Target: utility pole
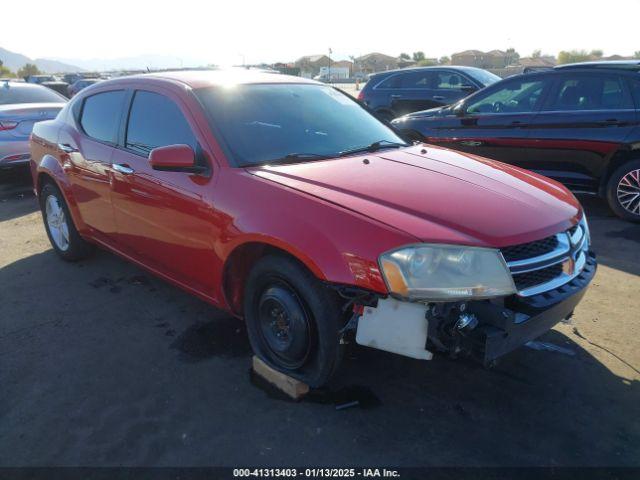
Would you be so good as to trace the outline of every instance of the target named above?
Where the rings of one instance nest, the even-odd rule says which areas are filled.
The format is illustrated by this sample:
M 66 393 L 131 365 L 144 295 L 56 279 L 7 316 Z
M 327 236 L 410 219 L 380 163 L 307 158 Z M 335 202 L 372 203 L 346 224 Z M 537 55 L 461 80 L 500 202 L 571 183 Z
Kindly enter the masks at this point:
M 329 57 L 328 77 L 328 82 L 331 83 L 331 59 L 332 49 L 330 48 L 328 50 L 329 54 L 328 59 Z

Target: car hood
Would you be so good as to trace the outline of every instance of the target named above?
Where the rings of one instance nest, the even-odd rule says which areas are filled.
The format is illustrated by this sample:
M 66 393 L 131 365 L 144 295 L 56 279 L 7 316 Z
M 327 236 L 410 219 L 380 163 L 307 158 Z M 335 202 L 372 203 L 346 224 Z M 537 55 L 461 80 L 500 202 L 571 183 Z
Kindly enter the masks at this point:
M 350 210 L 403 231 L 424 242 L 445 243 L 495 247 L 524 243 L 542 238 L 568 228 L 580 220 L 581 208 L 574 196 L 562 185 L 545 177 L 495 161 L 456 152 L 446 149 L 425 145 L 396 150 L 387 150 L 364 156 L 356 156 L 291 165 L 254 167 L 247 169 L 250 173 Z

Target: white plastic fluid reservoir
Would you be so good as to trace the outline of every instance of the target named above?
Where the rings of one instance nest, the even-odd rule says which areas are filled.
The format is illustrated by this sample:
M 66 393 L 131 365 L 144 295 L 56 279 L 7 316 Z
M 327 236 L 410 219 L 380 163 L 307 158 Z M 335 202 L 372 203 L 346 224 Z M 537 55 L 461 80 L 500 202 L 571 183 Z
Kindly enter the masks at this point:
M 425 305 L 398 301 L 392 298 L 379 300 L 377 308 L 365 307 L 362 316 L 359 320 L 356 335 L 356 343 L 363 345 L 418 359 L 430 360 L 433 354 L 425 348 L 428 332 L 428 322 L 425 317 L 426 309 Z

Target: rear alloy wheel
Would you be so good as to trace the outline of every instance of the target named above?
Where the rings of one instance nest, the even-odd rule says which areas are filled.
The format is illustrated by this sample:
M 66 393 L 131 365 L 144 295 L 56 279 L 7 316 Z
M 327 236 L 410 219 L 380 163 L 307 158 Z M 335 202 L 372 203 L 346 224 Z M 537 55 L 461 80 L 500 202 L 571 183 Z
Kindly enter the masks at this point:
M 84 258 L 91 253 L 93 247 L 81 238 L 74 224 L 67 205 L 63 196 L 59 189 L 53 183 L 46 183 L 41 190 L 39 195 L 40 205 L 47 234 L 53 248 L 60 257 L 68 261 L 75 261 Z
M 626 163 L 617 169 L 610 178 L 607 187 L 607 199 L 613 211 L 622 218 L 632 221 L 640 222 L 640 160 L 630 162 Z
M 282 255 L 270 255 L 260 260 L 253 268 L 246 283 L 244 298 L 244 315 L 251 344 L 255 354 L 273 368 L 302 381 L 313 387 L 323 386 L 329 380 L 337 368 L 342 356 L 342 346 L 339 339 L 339 328 L 343 315 L 337 294 L 319 281 L 302 265 L 292 258 Z
M 67 251 L 69 247 L 69 229 L 64 211 L 61 206 L 57 197 L 51 194 L 46 197 L 45 202 L 45 216 L 49 232 L 56 247 L 62 251 Z

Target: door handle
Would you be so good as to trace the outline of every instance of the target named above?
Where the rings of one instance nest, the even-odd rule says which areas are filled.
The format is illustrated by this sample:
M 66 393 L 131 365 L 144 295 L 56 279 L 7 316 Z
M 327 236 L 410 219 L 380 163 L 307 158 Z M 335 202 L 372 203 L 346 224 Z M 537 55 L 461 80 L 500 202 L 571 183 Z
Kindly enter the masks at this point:
M 602 125 L 609 126 L 617 126 L 623 124 L 617 119 L 608 119 L 601 122 Z
M 80 151 L 76 148 L 68 144 L 58 143 L 58 149 L 65 153 L 76 153 Z
M 136 171 L 133 169 L 125 164 L 112 164 L 112 168 L 116 171 L 125 175 L 129 175 L 134 173 Z
M 445 97 L 443 96 L 436 95 L 432 97 L 435 100 L 440 101 L 445 99 Z
M 396 99 L 402 98 L 402 95 L 397 94 L 393 94 L 389 96 L 391 97 L 389 98 Z

